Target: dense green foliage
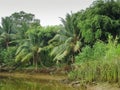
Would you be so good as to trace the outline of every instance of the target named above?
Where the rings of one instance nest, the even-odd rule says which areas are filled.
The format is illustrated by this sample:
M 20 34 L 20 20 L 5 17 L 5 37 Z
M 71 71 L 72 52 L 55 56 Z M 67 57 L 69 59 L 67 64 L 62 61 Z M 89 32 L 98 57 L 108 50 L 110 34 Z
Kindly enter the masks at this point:
M 0 65 L 1 67 L 5 65 L 13 67 L 17 65 L 18 68 L 18 66 L 25 67 L 29 67 L 33 66 L 36 70 L 41 67 L 52 67 L 58 65 L 58 64 L 69 65 L 73 67 L 71 72 L 69 73 L 69 77 L 72 79 L 77 79 L 82 80 L 86 82 L 99 81 L 120 82 L 120 69 L 119 71 L 120 65 L 120 57 L 119 59 L 120 53 L 120 4 L 119 0 L 97 0 L 93 2 L 93 3 L 90 7 L 85 10 L 81 10 L 81 11 L 75 13 L 67 14 L 65 19 L 61 18 L 62 25 L 54 26 L 48 26 L 44 27 L 40 25 L 40 20 L 36 19 L 34 15 L 30 13 L 26 13 L 22 11 L 13 13 L 12 15 L 8 17 L 2 18 L 2 23 L 0 27 Z
M 74 63 L 75 69 L 69 73 L 69 77 L 71 80 L 78 79 L 76 80 L 80 80 L 83 82 L 92 82 L 105 81 L 112 82 L 110 83 L 116 82 L 120 83 L 120 72 L 119 68 L 120 64 L 120 57 L 119 59 L 120 53 L 120 46 L 119 42 L 120 30 L 120 3 L 119 1 L 109 0 L 108 1 L 98 0 L 93 3 L 90 8 L 89 8 L 84 11 L 78 12 L 78 26 L 80 29 L 84 45 L 79 54 L 75 57 L 76 63 Z M 80 13 L 80 17 L 79 15 Z

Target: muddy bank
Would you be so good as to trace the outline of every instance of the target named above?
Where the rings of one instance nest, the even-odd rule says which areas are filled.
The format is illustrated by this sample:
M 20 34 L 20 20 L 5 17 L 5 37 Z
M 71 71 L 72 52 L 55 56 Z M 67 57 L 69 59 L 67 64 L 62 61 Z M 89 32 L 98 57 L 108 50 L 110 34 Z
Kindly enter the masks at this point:
M 5 73 L 1 72 L 0 71 L 0 75 L 1 79 L 3 77 L 9 77 L 16 78 L 20 79 L 20 78 L 24 79 L 28 79 L 29 80 L 30 79 L 36 81 L 34 80 L 39 80 L 54 81 L 59 81 L 57 82 L 61 83 L 66 86 L 72 87 L 76 90 L 120 90 L 119 86 L 118 85 L 118 84 L 103 83 L 88 84 L 83 84 L 79 81 L 70 81 L 68 80 L 66 75 L 53 75 L 42 73 L 24 73 L 16 72 L 12 73 L 4 72 Z
M 43 80 L 53 80 L 60 81 L 67 78 L 67 76 L 66 75 L 62 76 L 64 75 L 52 75 L 40 73 L 35 73 L 31 74 L 27 73 L 18 73 L 20 72 L 11 73 L 3 72 L 5 73 L 1 72 L 0 71 L 0 76 L 3 77 L 10 77 L 17 78 L 21 78 L 30 79 L 28 78 L 32 79 Z

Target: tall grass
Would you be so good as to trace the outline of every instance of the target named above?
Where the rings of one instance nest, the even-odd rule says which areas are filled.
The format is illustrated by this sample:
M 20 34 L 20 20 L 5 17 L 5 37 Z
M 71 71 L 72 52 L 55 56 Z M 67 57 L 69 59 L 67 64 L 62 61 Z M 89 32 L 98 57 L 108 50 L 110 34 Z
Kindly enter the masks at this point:
M 71 80 L 76 80 L 74 79 L 80 80 L 86 82 L 102 82 L 119 83 L 120 85 L 120 44 L 117 44 L 117 39 L 113 40 L 110 36 L 107 44 L 106 44 L 102 42 L 99 42 L 101 41 L 95 43 L 95 44 L 92 48 L 87 46 L 84 49 L 83 47 L 82 53 L 81 53 L 76 57 L 76 61 L 75 66 L 78 66 L 74 69 L 76 70 L 71 71 L 68 75 Z

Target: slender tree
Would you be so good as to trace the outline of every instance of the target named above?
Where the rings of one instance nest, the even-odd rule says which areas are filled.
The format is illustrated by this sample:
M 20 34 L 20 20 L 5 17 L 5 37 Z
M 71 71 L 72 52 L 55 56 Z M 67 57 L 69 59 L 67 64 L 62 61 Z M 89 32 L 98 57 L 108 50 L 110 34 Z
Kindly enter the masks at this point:
M 2 18 L 2 25 L 0 31 L 1 32 L 0 39 L 4 44 L 6 49 L 7 48 L 8 48 L 11 40 L 12 40 L 13 37 L 14 39 L 15 33 L 15 32 L 12 21 L 10 17 L 4 17 L 6 18 Z
M 54 47 L 51 53 L 52 55 L 56 55 L 55 56 L 54 60 L 62 60 L 67 56 L 71 57 L 70 58 L 71 63 L 74 63 L 75 62 L 75 58 L 73 57 L 75 57 L 75 53 L 79 51 L 80 51 L 81 43 L 81 39 L 80 30 L 77 28 L 75 20 L 75 15 L 73 14 L 69 15 L 71 14 L 67 14 L 65 19 L 61 18 L 61 20 L 63 24 L 63 28 L 60 30 L 59 31 L 51 41 L 50 39 L 50 44 L 51 42 L 54 46 Z

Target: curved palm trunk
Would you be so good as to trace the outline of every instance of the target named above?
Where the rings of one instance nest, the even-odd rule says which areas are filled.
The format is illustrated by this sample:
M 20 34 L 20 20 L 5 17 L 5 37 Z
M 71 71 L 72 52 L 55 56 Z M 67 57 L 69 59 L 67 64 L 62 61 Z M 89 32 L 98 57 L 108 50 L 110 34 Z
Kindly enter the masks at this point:
M 37 72 L 38 68 L 38 56 L 36 54 L 35 66 L 35 69 Z
M 72 56 L 71 61 L 72 63 L 71 64 L 75 63 L 75 57 L 73 53 Z
M 40 57 L 40 65 L 45 68 L 44 64 L 42 62 Z
M 39 70 L 38 69 L 38 53 L 36 53 L 33 57 L 33 64 L 35 67 L 35 71 Z

